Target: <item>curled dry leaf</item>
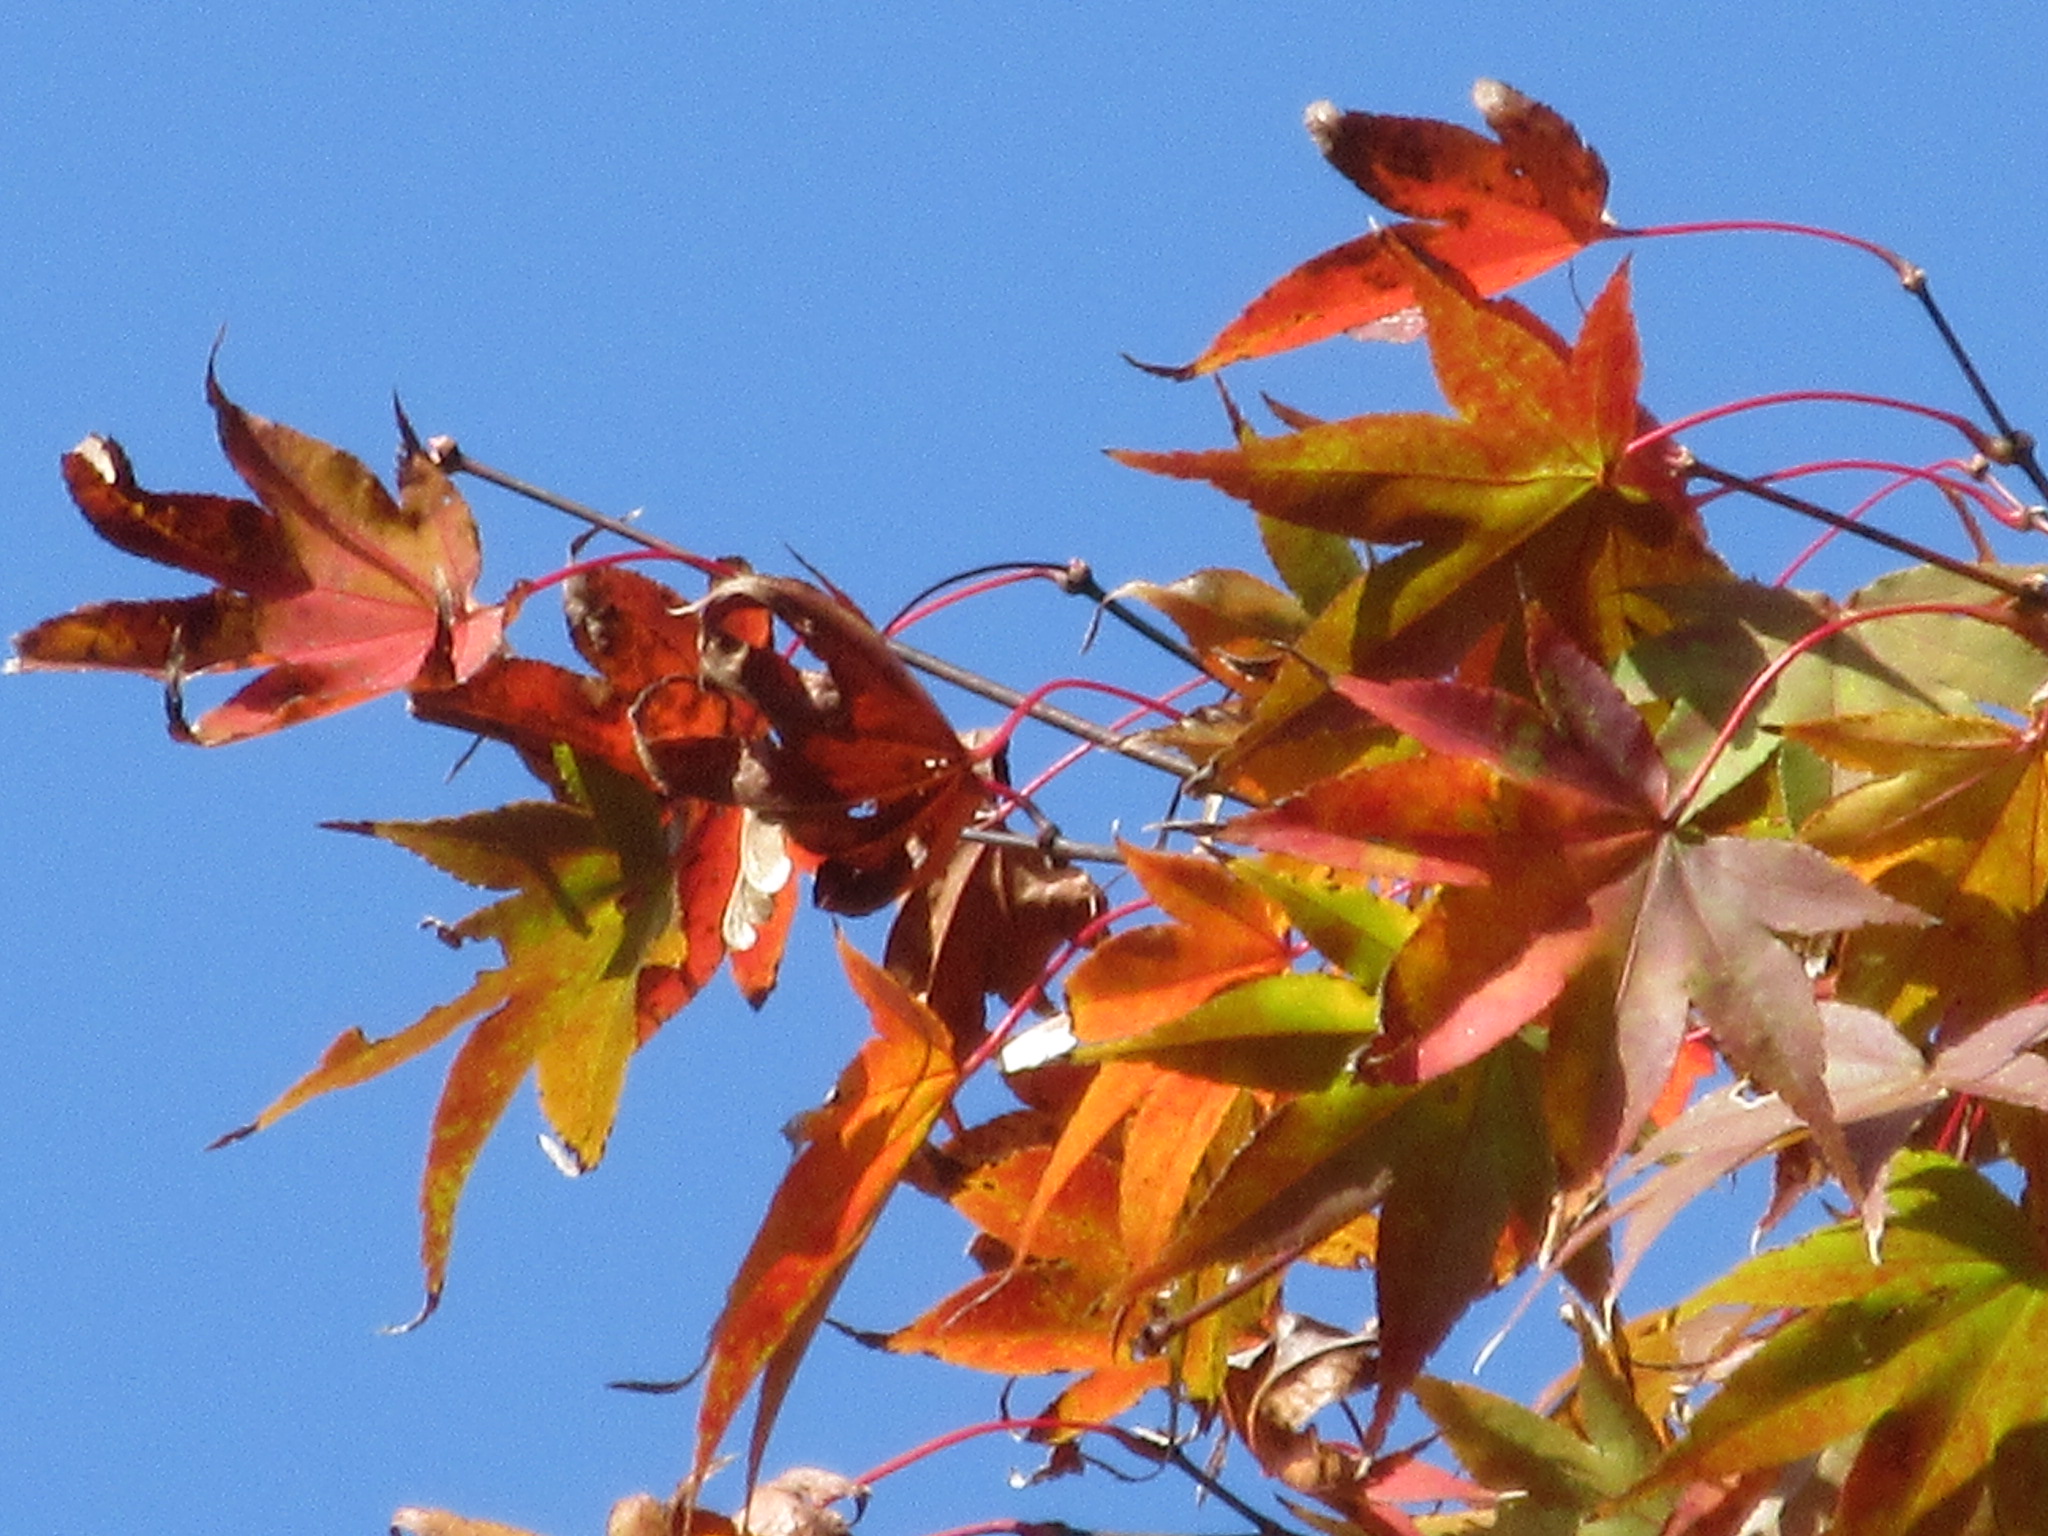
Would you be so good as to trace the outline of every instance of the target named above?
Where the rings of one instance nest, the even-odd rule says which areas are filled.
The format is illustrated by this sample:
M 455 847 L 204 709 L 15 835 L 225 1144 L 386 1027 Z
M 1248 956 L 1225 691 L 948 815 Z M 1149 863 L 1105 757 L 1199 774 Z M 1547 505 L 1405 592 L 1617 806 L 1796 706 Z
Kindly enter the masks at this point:
M 628 568 L 599 566 L 572 580 L 565 591 L 570 637 L 596 676 L 525 658 L 500 657 L 460 685 L 420 691 L 412 705 L 419 717 L 508 742 L 539 777 L 563 794 L 558 748 L 571 747 L 578 762 L 597 762 L 657 794 L 675 876 L 677 921 L 686 942 L 681 962 L 659 979 L 664 1017 L 696 995 L 725 960 L 747 1001 L 758 1007 L 772 990 L 796 904 L 798 871 L 779 830 L 726 796 L 674 795 L 649 764 L 654 757 L 720 764 L 729 779 L 746 742 L 767 728 L 754 707 L 699 682 L 704 646 L 701 620 L 678 593 Z M 766 644 L 771 621 L 766 609 L 735 604 L 722 615 L 721 643 Z
M 748 1501 L 742 1525 L 748 1536 L 846 1536 L 867 1504 L 871 1490 L 838 1474 L 818 1468 L 798 1466 L 757 1487 Z M 845 1501 L 853 1505 L 853 1521 L 832 1506 Z
M 718 687 L 750 702 L 767 719 L 767 734 L 748 741 L 736 766 L 673 750 L 653 734 L 645 741 L 649 760 L 673 791 L 737 802 L 784 828 L 791 840 L 819 861 L 813 877 L 814 898 L 826 911 L 865 915 L 942 874 L 962 830 L 982 811 L 992 793 L 971 752 L 879 632 L 844 599 L 805 582 L 745 574 L 718 583 L 699 606 L 707 637 L 703 675 Z M 736 606 L 768 609 L 790 627 L 825 668 L 824 674 L 803 673 L 766 644 L 736 640 L 724 621 Z
M 1297 1313 L 1284 1312 L 1273 1322 L 1271 1336 L 1254 1349 L 1234 1358 L 1223 1396 L 1231 1426 L 1268 1473 L 1307 1493 L 1323 1486 L 1334 1469 L 1347 1484 L 1360 1470 L 1356 1446 L 1334 1458 L 1309 1425 L 1318 1413 L 1371 1385 L 1376 1355 L 1376 1328 L 1350 1334 Z
M 1051 958 L 1104 909 L 1103 894 L 1084 869 L 1057 863 L 1041 851 L 962 842 L 942 875 L 909 894 L 890 929 L 885 966 L 951 1027 L 957 1040 L 969 1044 L 982 1038 L 987 995 L 1014 1003 L 1036 984 Z

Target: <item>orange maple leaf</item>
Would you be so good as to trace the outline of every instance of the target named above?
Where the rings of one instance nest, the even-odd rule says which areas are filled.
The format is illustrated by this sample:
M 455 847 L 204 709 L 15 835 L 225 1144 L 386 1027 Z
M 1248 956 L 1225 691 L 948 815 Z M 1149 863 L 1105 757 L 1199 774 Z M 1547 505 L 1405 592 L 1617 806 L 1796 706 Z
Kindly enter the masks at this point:
M 831 1101 L 802 1119 L 802 1148 L 779 1186 L 714 1326 L 692 1475 L 702 1479 L 749 1389 L 759 1382 L 760 1392 L 747 1463 L 749 1487 L 753 1486 L 779 1407 L 813 1335 L 893 1191 L 961 1081 L 952 1038 L 943 1020 L 909 994 L 899 982 L 840 938 L 839 949 L 853 986 L 870 1013 L 876 1031 L 845 1069 Z
M 1624 264 L 1590 307 L 1577 342 L 1570 345 L 1513 301 L 1483 299 L 1458 273 L 1396 245 L 1388 251 L 1429 319 L 1432 364 L 1453 414 L 1387 413 L 1303 425 L 1274 438 L 1243 432 L 1235 447 L 1201 452 L 1113 452 L 1132 467 L 1178 478 L 1205 480 L 1270 519 L 1384 546 L 1411 546 L 1378 563 L 1359 590 L 1351 661 L 1360 666 L 1372 648 L 1400 644 L 1388 667 L 1437 673 L 1531 595 L 1539 599 L 1582 647 L 1606 659 L 1669 622 L 1648 590 L 1724 576 L 1663 447 L 1629 450 L 1649 422 L 1636 399 L 1643 371 Z

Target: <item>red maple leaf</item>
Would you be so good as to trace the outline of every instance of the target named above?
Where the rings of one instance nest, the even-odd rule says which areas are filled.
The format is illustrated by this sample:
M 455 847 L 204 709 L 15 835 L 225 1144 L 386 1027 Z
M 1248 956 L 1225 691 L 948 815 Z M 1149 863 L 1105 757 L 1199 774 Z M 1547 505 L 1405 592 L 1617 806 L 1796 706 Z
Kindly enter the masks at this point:
M 1823 1078 L 1823 1031 L 1809 974 L 1778 934 L 1823 935 L 1873 924 L 1924 924 L 1925 914 L 1878 894 L 1807 844 L 1702 834 L 1688 825 L 1646 724 L 1607 676 L 1533 606 L 1527 615 L 1528 668 L 1541 702 L 1453 682 L 1337 679 L 1335 691 L 1417 740 L 1426 755 L 1367 766 L 1322 782 L 1289 802 L 1236 819 L 1229 835 L 1256 847 L 1442 885 L 1395 964 L 1389 986 L 1391 1068 L 1426 1081 L 1476 1059 L 1569 998 L 1553 1019 L 1547 1071 L 1576 1073 L 1575 1145 L 1558 1149 L 1567 1167 L 1595 1174 L 1642 1128 L 1676 1066 L 1689 1017 L 1695 1012 L 1734 1067 L 1781 1097 L 1810 1126 L 1829 1165 L 1858 1198 L 1865 1192 Z
M 1482 294 L 1498 293 L 1549 269 L 1612 231 L 1604 210 L 1609 177 L 1603 163 L 1562 116 L 1498 81 L 1480 80 L 1472 95 L 1498 141 L 1437 120 L 1347 112 L 1321 101 L 1308 108 L 1307 127 L 1329 161 L 1361 190 L 1408 220 L 1325 251 L 1280 279 L 1250 304 L 1195 360 L 1178 368 L 1157 370 L 1180 378 L 1192 377 L 1399 317 L 1418 303 L 1400 249 L 1411 245 L 1459 272 Z
M 96 603 L 44 622 L 16 637 L 12 669 L 95 668 L 159 673 L 171 690 L 174 735 L 206 745 L 246 739 L 411 686 L 434 656 L 458 678 L 468 676 L 496 651 L 509 613 L 507 605 L 476 606 L 471 595 L 482 561 L 476 528 L 464 501 L 433 458 L 405 431 L 395 501 L 359 459 L 290 427 L 245 412 L 224 396 L 210 368 L 206 383 L 223 451 L 259 502 L 205 494 L 149 492 L 139 487 L 124 451 L 112 439 L 90 436 L 62 460 L 71 495 L 96 530 L 117 548 L 214 579 L 214 590 L 191 598 Z M 178 703 L 186 676 L 253 667 L 269 669 L 226 702 L 187 726 Z

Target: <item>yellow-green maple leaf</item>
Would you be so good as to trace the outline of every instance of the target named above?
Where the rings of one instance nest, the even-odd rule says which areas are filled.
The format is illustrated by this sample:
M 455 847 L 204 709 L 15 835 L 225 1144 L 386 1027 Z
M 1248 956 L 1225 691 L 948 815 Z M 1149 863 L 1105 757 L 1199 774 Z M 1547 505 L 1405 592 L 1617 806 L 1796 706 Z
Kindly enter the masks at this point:
M 1902 1153 L 1893 1165 L 1891 1218 L 1880 1263 L 1872 1262 L 1861 1223 L 1843 1222 L 1741 1266 L 1687 1303 L 1688 1313 L 1731 1303 L 1793 1312 L 1694 1419 L 1690 1432 L 1644 1486 L 1664 1486 L 1784 1465 L 1861 1434 L 1865 1437 L 1841 1489 L 1842 1528 L 1864 1536 L 1904 1536 L 1946 1500 L 1968 1500 L 2014 1480 L 2000 1462 L 2039 1456 L 2040 1426 L 2048 1423 L 2048 1377 L 2034 1367 L 2048 1348 L 2048 1262 L 2021 1211 L 1979 1174 L 1937 1154 Z

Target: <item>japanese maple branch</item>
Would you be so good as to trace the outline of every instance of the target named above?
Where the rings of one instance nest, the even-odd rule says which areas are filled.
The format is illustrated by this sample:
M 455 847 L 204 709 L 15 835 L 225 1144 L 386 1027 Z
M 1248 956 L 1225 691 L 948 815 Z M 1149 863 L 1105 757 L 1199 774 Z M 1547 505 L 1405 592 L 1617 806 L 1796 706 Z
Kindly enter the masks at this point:
M 974 568 L 934 584 L 915 594 L 883 629 L 890 636 L 950 604 L 1007 582 L 1024 579 L 1048 579 L 1064 593 L 1092 599 L 1100 613 L 1106 613 L 1143 638 L 1197 671 L 1203 664 L 1195 652 L 1102 588 L 1087 561 L 1077 558 L 1062 564 L 1050 562 L 1005 562 Z M 975 584 L 941 598 L 935 596 L 950 584 L 969 580 Z M 1090 640 L 1096 625 L 1090 624 Z
M 634 525 L 557 494 L 469 457 L 454 438 L 442 436 L 431 439 L 426 446 L 435 463 L 446 472 L 467 474 L 576 519 L 593 528 L 607 532 L 686 565 L 717 580 L 739 574 L 727 563 L 709 560 Z
M 1193 771 L 1193 765 L 1179 754 L 1118 735 L 1114 730 L 1045 702 L 1031 702 L 1026 694 L 916 648 L 892 639 L 889 647 L 910 667 L 1010 709 L 1023 709 L 1031 718 L 1130 759 L 1182 779 Z
M 1041 852 L 1062 861 L 1120 864 L 1125 862 L 1122 853 L 1112 845 L 1078 841 L 1057 835 L 1049 837 L 1012 831 L 1002 828 L 982 828 L 970 827 L 961 832 L 962 839 L 1000 848 Z
M 1293 1529 L 1265 1516 L 1236 1495 L 1191 1459 L 1173 1442 L 1107 1423 L 1065 1420 L 1050 1416 L 993 1420 L 952 1430 L 874 1467 L 854 1481 L 863 1488 L 871 1488 L 885 1478 L 936 1453 L 981 1436 L 1022 1431 L 1061 1430 L 1098 1434 L 1114 1441 L 1126 1451 L 1143 1460 L 1170 1466 L 1195 1482 L 1204 1492 L 1252 1524 L 1261 1536 L 1300 1536 Z
M 1615 231 L 1616 237 L 1649 238 L 1710 233 L 1758 232 L 1791 234 L 1845 245 L 1872 255 L 1890 267 L 1903 289 L 1919 303 L 1998 435 L 1986 448 L 1986 456 L 1993 462 L 2016 467 L 2043 498 L 2048 500 L 2048 478 L 2038 460 L 2034 435 L 2017 428 L 2003 410 L 1932 293 L 1925 268 L 1874 242 L 1828 228 L 1772 220 L 1726 220 L 1684 223 Z
M 466 473 L 662 555 L 673 558 L 716 579 L 737 574 L 728 564 L 708 560 L 630 523 L 551 492 L 471 458 L 453 438 L 437 437 L 428 444 L 436 463 L 451 473 Z M 1085 718 L 1042 702 L 1027 707 L 1032 719 L 1181 779 L 1187 777 L 1193 765 L 1176 753 L 1127 740 Z M 1013 710 L 1026 703 L 1026 695 L 965 668 L 892 638 L 887 643 L 904 663 L 923 673 Z
M 1684 453 L 1679 464 L 1680 472 L 1692 478 L 1704 479 L 1763 500 L 1990 589 L 2029 605 L 2042 604 L 2046 595 L 2037 584 L 2008 577 L 2000 573 L 1942 553 L 1754 479 L 1720 469 Z
M 1995 462 L 2009 464 L 2020 471 L 2043 498 L 2048 500 L 2048 479 L 2039 463 L 2033 435 L 2015 427 L 1998 403 L 1933 296 L 1924 271 L 1916 266 L 1902 280 L 1905 287 L 1920 303 L 1999 435 L 1988 456 Z

